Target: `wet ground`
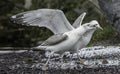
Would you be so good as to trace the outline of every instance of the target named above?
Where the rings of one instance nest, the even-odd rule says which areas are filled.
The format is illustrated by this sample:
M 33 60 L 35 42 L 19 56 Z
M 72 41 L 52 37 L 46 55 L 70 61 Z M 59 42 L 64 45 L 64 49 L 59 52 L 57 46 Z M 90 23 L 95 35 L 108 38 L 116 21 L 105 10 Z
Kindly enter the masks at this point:
M 42 70 L 43 66 L 47 59 L 47 57 L 45 57 L 50 54 L 45 54 L 47 55 L 45 56 L 44 52 L 40 51 L 30 51 L 18 53 L 12 53 L 4 54 L 0 54 L 0 74 L 120 74 L 120 57 L 119 59 L 120 53 L 120 46 L 106 46 L 108 47 L 100 46 L 96 46 L 94 47 L 87 48 L 81 49 L 83 50 L 79 52 L 81 57 L 81 59 L 78 59 L 78 57 L 76 57 L 76 53 L 73 55 L 68 52 L 65 53 L 67 54 L 63 57 L 63 61 L 61 61 L 60 56 L 59 54 L 54 54 L 51 59 L 48 65 L 47 66 L 46 70 Z M 100 55 L 96 53 L 96 51 L 100 53 L 105 56 L 97 56 Z M 103 50 L 107 50 L 107 52 L 105 51 L 100 51 Z M 109 53 L 114 52 L 113 54 L 109 54 Z M 92 51 L 95 50 L 95 52 L 90 52 L 91 51 Z M 104 55 L 104 54 L 108 54 L 108 55 Z M 87 54 L 91 53 L 90 54 L 90 55 Z M 115 52 L 114 51 L 115 49 Z M 113 56 L 110 56 L 111 55 Z

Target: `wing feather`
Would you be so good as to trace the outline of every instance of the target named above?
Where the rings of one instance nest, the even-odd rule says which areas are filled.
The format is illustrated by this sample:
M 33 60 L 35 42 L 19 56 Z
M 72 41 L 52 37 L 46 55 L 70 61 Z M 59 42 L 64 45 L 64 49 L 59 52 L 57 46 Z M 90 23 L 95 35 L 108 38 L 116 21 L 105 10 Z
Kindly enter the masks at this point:
M 54 35 L 49 38 L 40 45 L 42 46 L 46 46 L 55 45 L 67 39 L 68 36 L 64 34 L 58 34 Z
M 39 10 L 34 10 L 21 13 L 18 14 L 11 17 L 13 21 L 14 20 L 16 23 L 20 24 L 34 26 L 45 27 L 51 30 L 54 34 L 63 33 L 74 29 L 72 26 L 68 21 L 64 14 L 61 10 L 49 9 L 37 9 Z
M 73 24 L 73 27 L 76 28 L 80 26 L 81 26 L 83 20 L 86 14 L 86 12 L 83 13 L 77 18 Z

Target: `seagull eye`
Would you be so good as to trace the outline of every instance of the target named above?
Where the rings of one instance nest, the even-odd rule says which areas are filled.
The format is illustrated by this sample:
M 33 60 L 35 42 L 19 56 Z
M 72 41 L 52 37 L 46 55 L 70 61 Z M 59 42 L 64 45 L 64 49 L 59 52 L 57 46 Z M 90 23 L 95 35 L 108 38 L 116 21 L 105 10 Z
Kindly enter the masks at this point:
M 94 25 L 92 26 L 95 27 L 96 27 L 97 24 L 96 24 Z

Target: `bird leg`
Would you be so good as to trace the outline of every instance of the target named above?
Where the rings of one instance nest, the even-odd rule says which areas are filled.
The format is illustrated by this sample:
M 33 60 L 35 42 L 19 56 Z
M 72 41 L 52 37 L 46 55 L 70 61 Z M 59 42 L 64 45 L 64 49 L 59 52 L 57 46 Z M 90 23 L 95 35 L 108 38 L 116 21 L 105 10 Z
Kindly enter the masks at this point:
M 65 54 L 63 53 L 60 58 L 60 61 L 63 62 L 63 58 Z
M 83 62 L 84 64 L 84 59 L 82 59 L 79 55 L 79 50 L 77 50 L 77 56 L 79 59 L 79 63 L 83 65 L 84 65 Z
M 63 62 L 63 58 L 64 56 L 69 57 L 70 57 L 70 61 L 72 61 L 73 53 L 71 56 L 70 52 L 66 53 L 63 53 L 60 58 L 61 58 L 60 61 Z
M 47 69 L 46 65 L 49 63 L 51 56 L 54 52 L 51 52 L 49 56 L 48 57 L 47 61 L 46 62 L 42 68 L 42 70 L 46 70 Z
M 46 66 L 48 64 L 51 57 L 51 55 L 55 52 L 51 52 L 49 56 L 48 55 L 48 59 L 45 64 Z
M 81 59 L 79 55 L 79 50 L 77 48 L 77 56 L 79 59 L 80 60 Z
M 73 58 L 73 54 L 71 54 L 70 60 L 71 62 Z

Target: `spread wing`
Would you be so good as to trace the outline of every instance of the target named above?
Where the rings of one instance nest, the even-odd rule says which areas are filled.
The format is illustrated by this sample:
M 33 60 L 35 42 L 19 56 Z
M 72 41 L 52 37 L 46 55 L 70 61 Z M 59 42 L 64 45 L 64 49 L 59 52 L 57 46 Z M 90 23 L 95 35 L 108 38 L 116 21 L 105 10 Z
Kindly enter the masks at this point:
M 44 46 L 55 45 L 67 39 L 68 36 L 64 34 L 58 34 L 54 35 L 49 38 L 40 45 L 40 46 Z
M 76 28 L 80 26 L 81 26 L 83 20 L 86 14 L 86 12 L 83 13 L 77 18 L 73 24 L 73 27 Z
M 39 10 L 34 10 L 21 13 L 18 14 L 11 17 L 13 21 L 14 20 L 16 23 L 20 24 L 34 26 L 45 27 L 51 30 L 54 34 L 63 33 L 74 29 L 71 25 L 66 18 L 64 14 L 61 10 L 49 9 L 37 9 Z

